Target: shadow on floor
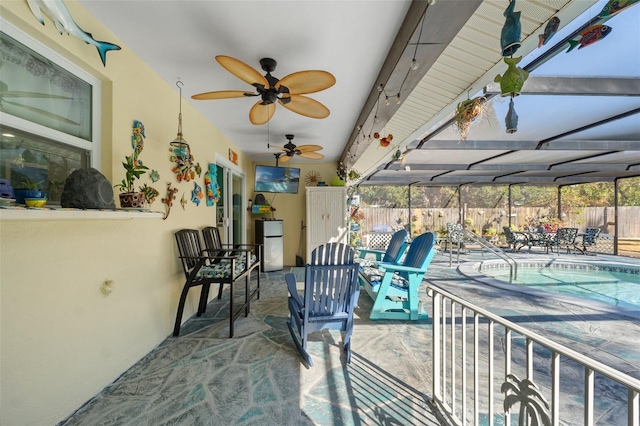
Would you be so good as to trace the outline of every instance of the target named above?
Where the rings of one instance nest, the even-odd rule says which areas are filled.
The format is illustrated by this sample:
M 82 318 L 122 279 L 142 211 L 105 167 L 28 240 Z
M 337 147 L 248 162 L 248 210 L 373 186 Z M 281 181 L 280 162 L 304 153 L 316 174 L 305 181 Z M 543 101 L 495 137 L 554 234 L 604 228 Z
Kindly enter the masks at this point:
M 60 425 L 299 425 L 421 424 L 438 425 L 426 394 L 418 389 L 426 387 L 425 362 L 420 353 L 424 351 L 424 337 L 397 334 L 408 329 L 408 325 L 389 321 L 371 322 L 368 318 L 371 300 L 361 294 L 362 305 L 357 315 L 353 339 L 353 356 L 351 364 L 346 365 L 341 333 L 333 331 L 316 332 L 309 341 L 308 348 L 316 366 L 307 370 L 303 367 L 286 325 L 288 313 L 284 272 L 270 272 L 261 275 L 261 299 L 252 303 L 250 315 L 236 320 L 235 338 L 228 339 L 227 291 L 221 300 L 213 299 L 203 317 L 190 319 L 182 326 L 180 338 L 169 337 L 156 348 L 64 421 Z M 425 323 L 415 329 L 417 333 L 424 334 Z M 303 268 L 292 268 L 298 275 Z

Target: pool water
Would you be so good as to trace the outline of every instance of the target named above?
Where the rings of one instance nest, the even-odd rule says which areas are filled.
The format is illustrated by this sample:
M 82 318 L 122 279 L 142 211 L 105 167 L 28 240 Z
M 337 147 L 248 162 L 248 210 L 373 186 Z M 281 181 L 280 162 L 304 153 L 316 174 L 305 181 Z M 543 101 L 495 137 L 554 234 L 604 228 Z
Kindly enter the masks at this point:
M 522 266 L 518 265 L 517 279 L 510 284 L 524 286 L 541 290 L 560 293 L 593 300 L 629 309 L 640 309 L 640 273 L 633 271 L 624 272 L 624 268 L 608 268 L 576 269 L 560 268 L 545 266 Z M 482 270 L 482 273 L 493 278 L 509 283 L 509 268 L 489 268 Z

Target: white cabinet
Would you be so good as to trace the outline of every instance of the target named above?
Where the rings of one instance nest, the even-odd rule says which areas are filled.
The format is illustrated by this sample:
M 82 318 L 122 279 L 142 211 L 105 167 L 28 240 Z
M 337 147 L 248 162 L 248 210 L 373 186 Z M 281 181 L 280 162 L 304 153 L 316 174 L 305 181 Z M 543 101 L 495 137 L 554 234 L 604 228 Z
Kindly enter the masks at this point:
M 345 187 L 306 187 L 306 255 L 307 263 L 310 263 L 311 253 L 317 246 L 331 242 L 340 242 L 348 244 L 348 224 L 347 217 L 348 215 L 346 201 L 347 196 Z

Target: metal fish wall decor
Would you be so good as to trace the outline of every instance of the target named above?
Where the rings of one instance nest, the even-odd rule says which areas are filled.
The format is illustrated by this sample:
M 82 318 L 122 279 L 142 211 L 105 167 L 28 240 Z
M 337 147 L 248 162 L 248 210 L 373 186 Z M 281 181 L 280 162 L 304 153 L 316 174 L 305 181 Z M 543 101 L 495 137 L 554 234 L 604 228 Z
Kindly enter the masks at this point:
M 543 34 L 538 35 L 539 39 L 538 48 L 542 47 L 542 46 L 547 44 L 547 42 L 554 36 L 557 31 L 559 27 L 560 23 L 560 19 L 556 17 L 552 17 L 545 27 Z
M 74 20 L 66 6 L 62 0 L 27 0 L 29 6 L 36 19 L 43 25 L 45 25 L 43 14 L 49 17 L 54 23 L 57 29 L 60 34 L 66 33 L 96 47 L 104 66 L 106 66 L 106 52 L 113 50 L 121 50 L 120 46 L 107 42 L 95 40 L 92 35 L 79 27 Z
M 581 49 L 585 47 L 595 43 L 600 40 L 606 37 L 613 29 L 609 26 L 600 24 L 596 24 L 586 29 L 580 34 L 582 37 L 578 40 L 567 40 L 570 46 L 566 53 L 570 52 L 575 48 Z
M 640 0 L 609 0 L 607 4 L 603 8 L 601 12 L 599 13 L 598 18 L 609 18 L 636 4 L 640 2 Z

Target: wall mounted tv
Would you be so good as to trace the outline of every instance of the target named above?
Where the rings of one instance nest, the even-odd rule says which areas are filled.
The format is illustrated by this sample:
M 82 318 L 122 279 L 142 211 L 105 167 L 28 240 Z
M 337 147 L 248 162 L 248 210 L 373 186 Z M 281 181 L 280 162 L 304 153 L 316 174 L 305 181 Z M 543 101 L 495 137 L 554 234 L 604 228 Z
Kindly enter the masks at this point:
M 264 165 L 256 165 L 255 174 L 255 180 L 254 191 L 259 192 L 278 193 L 297 194 L 299 185 L 300 175 L 300 168 L 266 166 Z

